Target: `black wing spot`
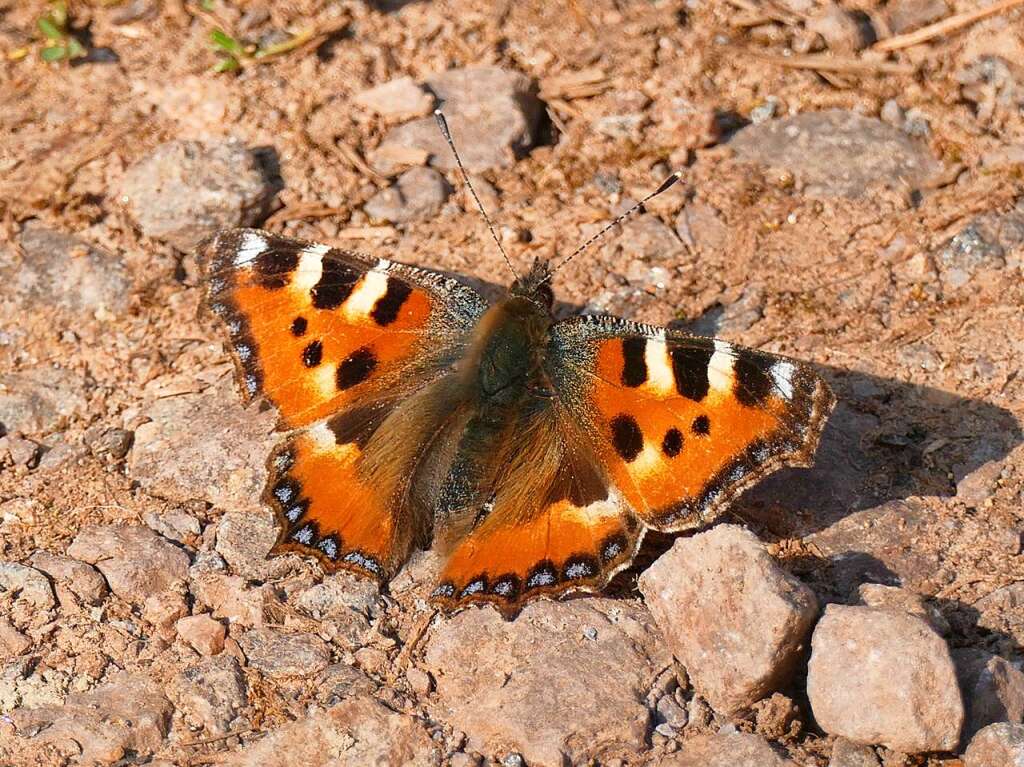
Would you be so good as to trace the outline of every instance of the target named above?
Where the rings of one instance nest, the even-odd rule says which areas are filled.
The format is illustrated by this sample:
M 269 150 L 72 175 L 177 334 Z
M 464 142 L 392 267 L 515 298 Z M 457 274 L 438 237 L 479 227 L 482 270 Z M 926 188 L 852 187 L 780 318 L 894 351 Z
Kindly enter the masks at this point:
M 621 376 L 621 381 L 623 385 L 634 388 L 640 386 L 648 380 L 648 371 L 645 357 L 646 339 L 642 337 L 629 337 L 624 339 L 622 343 L 623 353 L 623 368 Z
M 673 427 L 666 432 L 662 442 L 662 452 L 670 458 L 676 457 L 681 451 L 683 444 L 683 436 L 679 429 Z
M 700 415 L 694 419 L 691 425 L 691 432 L 697 435 L 706 436 L 710 435 L 710 422 L 707 415 Z
M 735 378 L 734 393 L 738 401 L 742 404 L 749 407 L 762 405 L 767 399 L 773 390 L 773 383 L 768 372 L 773 362 L 771 358 L 750 353 L 741 353 L 736 359 L 734 365 Z
M 378 325 L 387 326 L 396 320 L 401 309 L 412 290 L 408 285 L 399 280 L 389 277 L 387 281 L 387 288 L 385 294 L 376 301 L 371 313 L 371 317 Z
M 308 322 L 305 317 L 299 316 L 293 320 L 290 329 L 292 334 L 297 337 L 300 337 L 306 333 L 308 326 Z
M 613 445 L 617 453 L 627 462 L 631 462 L 639 455 L 643 448 L 643 434 L 635 419 L 631 415 L 621 414 L 615 417 L 611 423 Z
M 297 268 L 299 260 L 298 245 L 288 243 L 275 245 L 263 251 L 255 260 L 253 265 L 257 276 L 257 281 L 260 286 L 269 289 L 278 289 L 287 285 L 290 279 L 289 275 Z
M 377 364 L 377 358 L 369 347 L 363 347 L 353 352 L 339 365 L 336 376 L 338 390 L 345 390 L 357 385 L 368 379 Z
M 671 349 L 670 353 L 676 388 L 680 395 L 698 402 L 704 399 L 710 388 L 708 373 L 710 362 L 714 352 L 713 342 L 705 339 L 694 339 L 685 346 L 678 346 Z
M 321 340 L 314 340 L 307 345 L 304 349 L 302 355 L 303 364 L 308 368 L 312 368 L 317 366 L 321 363 L 323 355 L 323 346 Z
M 310 293 L 314 307 L 328 310 L 337 308 L 349 297 L 360 278 L 360 273 L 339 260 L 323 258 L 321 277 L 317 284 L 310 289 Z

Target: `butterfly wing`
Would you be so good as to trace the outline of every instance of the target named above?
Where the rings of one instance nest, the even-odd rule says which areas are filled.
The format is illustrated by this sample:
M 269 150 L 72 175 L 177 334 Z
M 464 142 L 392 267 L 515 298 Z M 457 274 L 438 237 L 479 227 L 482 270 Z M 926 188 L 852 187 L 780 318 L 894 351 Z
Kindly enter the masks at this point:
M 835 398 L 827 385 L 807 364 L 711 339 L 612 318 L 587 316 L 571 319 L 554 325 L 548 359 L 549 373 L 566 409 L 589 437 L 610 482 L 646 526 L 663 531 L 678 531 L 704 524 L 723 510 L 739 493 L 779 467 L 809 465 Z
M 200 247 L 206 274 L 207 307 L 227 324 L 238 383 L 247 401 L 261 396 L 279 409 L 279 428 L 291 432 L 270 460 L 270 476 L 264 498 L 279 517 L 280 535 L 276 551 L 297 551 L 318 557 L 329 569 L 344 568 L 379 578 L 388 577 L 405 559 L 414 536 L 428 521 L 410 519 L 399 484 L 415 453 L 408 445 L 424 438 L 425 419 L 434 414 L 422 405 L 422 393 L 441 380 L 463 353 L 470 334 L 487 305 L 479 295 L 463 285 L 430 272 L 256 230 L 241 229 L 222 232 Z M 367 447 L 393 441 L 395 471 L 368 475 L 363 466 Z

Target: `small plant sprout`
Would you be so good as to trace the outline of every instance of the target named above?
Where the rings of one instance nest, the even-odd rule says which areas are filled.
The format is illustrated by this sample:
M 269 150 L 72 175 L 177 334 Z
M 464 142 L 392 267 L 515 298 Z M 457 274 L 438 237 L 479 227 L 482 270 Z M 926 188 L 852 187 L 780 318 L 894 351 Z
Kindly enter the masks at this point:
M 49 3 L 49 10 L 37 20 L 37 25 L 45 40 L 45 45 L 40 52 L 41 59 L 48 62 L 69 61 L 87 56 L 87 50 L 71 32 L 69 24 L 69 16 L 66 2 L 62 0 L 56 0 Z
M 241 41 L 220 29 L 214 29 L 211 33 L 211 41 L 220 58 L 213 68 L 214 72 L 225 72 L 238 70 L 246 63 L 262 63 L 289 52 L 303 45 L 315 37 L 313 29 L 303 31 L 293 35 L 284 41 L 263 46 Z

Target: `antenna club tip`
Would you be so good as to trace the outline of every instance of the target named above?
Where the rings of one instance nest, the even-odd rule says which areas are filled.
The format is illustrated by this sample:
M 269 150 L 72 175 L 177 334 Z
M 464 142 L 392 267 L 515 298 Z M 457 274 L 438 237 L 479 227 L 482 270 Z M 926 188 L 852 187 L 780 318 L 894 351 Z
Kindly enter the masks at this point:
M 435 108 L 432 113 L 436 116 L 442 116 L 442 110 L 439 108 Z

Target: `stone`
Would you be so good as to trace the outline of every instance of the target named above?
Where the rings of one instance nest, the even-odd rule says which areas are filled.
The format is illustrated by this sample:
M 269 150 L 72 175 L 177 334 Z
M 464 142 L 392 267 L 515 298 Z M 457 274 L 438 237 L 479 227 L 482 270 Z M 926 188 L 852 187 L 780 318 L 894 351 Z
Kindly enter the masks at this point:
M 86 432 L 85 441 L 91 452 L 98 457 L 108 457 L 116 461 L 124 458 L 130 450 L 134 436 L 132 432 L 121 428 L 109 428 L 94 433 Z
M 173 709 L 157 685 L 146 676 L 121 672 L 102 686 L 87 693 L 71 694 L 63 704 L 13 711 L 12 719 L 19 735 L 73 754 L 78 764 L 109 765 L 148 756 L 159 749 L 170 728 Z
M 436 689 L 429 702 L 433 716 L 466 733 L 470 750 L 493 754 L 517 752 L 531 765 L 579 764 L 613 746 L 635 751 L 645 748 L 649 716 L 645 700 L 652 677 L 672 662 L 645 611 L 627 602 L 592 598 L 559 603 L 535 602 L 526 606 L 515 621 L 507 622 L 493 608 L 466 610 L 443 620 L 430 631 L 421 666 L 434 677 Z
M 1003 461 L 993 460 L 984 463 L 979 467 L 964 474 L 956 483 L 956 498 L 970 508 L 978 508 L 992 496 L 997 482 L 1003 469 Z
M 0 463 L 9 459 L 12 466 L 26 466 L 34 469 L 38 464 L 40 447 L 38 443 L 21 437 L 16 434 L 9 434 L 0 438 Z
M 120 259 L 70 234 L 55 230 L 38 221 L 28 221 L 21 230 L 18 240 L 23 256 L 16 255 L 13 249 L 0 247 L 0 281 L 5 287 L 2 302 L 7 300 L 24 309 L 33 309 L 42 306 L 52 307 L 73 315 L 107 319 L 126 310 L 131 287 L 124 265 Z
M 685 740 L 679 751 L 657 762 L 658 767 L 797 767 L 795 763 L 777 754 L 766 740 L 757 735 L 738 732 L 725 733 L 697 737 Z
M 843 738 L 838 738 L 834 741 L 828 767 L 882 767 L 873 749 L 866 745 L 854 743 Z
M 961 741 L 966 745 L 978 731 L 990 724 L 999 722 L 1024 723 L 1024 675 L 1018 666 L 999 656 L 975 648 L 963 648 L 952 651 L 952 655 L 965 706 L 965 718 Z
M 972 606 L 981 613 L 977 623 L 978 627 L 989 631 L 1006 634 L 1019 645 L 1024 644 L 1024 581 L 1017 581 L 1006 586 L 996 589 L 975 602 Z
M 257 407 L 248 410 L 242 406 L 230 385 L 224 384 L 198 394 L 163 398 L 156 401 L 146 414 L 150 420 L 137 428 L 128 467 L 129 475 L 151 494 L 179 502 L 201 499 L 221 507 L 235 509 L 261 509 L 260 498 L 267 476 L 265 462 L 278 439 L 271 435 L 277 416 L 271 409 L 261 413 Z
M 32 646 L 32 640 L 19 631 L 10 623 L 5 619 L 0 616 L 0 661 L 7 661 L 24 653 Z
M 913 615 L 867 607 L 830 604 L 814 631 L 806 688 L 815 719 L 824 731 L 863 744 L 880 744 L 905 753 L 953 750 L 958 744 L 965 713 L 952 659 L 944 641 L 923 619 Z
M 542 106 L 536 94 L 536 86 L 530 79 L 520 73 L 495 67 L 470 67 L 449 70 L 428 78 L 425 84 L 440 103 L 465 166 L 469 172 L 479 172 L 493 168 L 507 168 L 534 144 Z M 391 167 L 384 159 L 397 150 L 418 150 L 428 153 L 430 164 L 443 170 L 455 170 L 456 164 L 433 116 L 411 121 L 391 129 L 371 159 L 379 171 L 388 172 Z
M 940 166 L 924 145 L 919 144 L 902 132 L 876 119 L 841 110 L 825 110 L 772 120 L 740 129 L 729 143 L 740 160 L 791 173 L 807 196 L 861 198 L 878 184 L 893 188 L 918 188 L 939 172 Z
M 106 581 L 97 569 L 86 563 L 69 557 L 44 551 L 37 551 L 28 559 L 31 565 L 47 575 L 53 580 L 55 593 L 63 609 L 68 610 L 77 609 L 81 606 L 95 606 L 101 604 L 109 592 Z
M 369 697 L 360 695 L 350 698 L 327 710 L 315 710 L 308 716 L 271 731 L 254 743 L 227 757 L 220 763 L 229 767 L 291 767 L 296 764 L 305 767 L 362 767 L 366 765 L 402 765 L 406 767 L 435 767 L 441 765 L 441 755 L 421 723 L 415 718 L 392 711 Z
M 681 241 L 689 248 L 698 250 L 698 252 L 707 253 L 718 251 L 726 245 L 730 232 L 729 227 L 721 218 L 718 211 L 709 204 L 696 200 L 686 204 L 678 214 L 675 223 L 675 231 Z
M 895 35 L 904 34 L 935 22 L 945 17 L 950 12 L 945 0 L 894 0 L 886 5 L 886 16 L 889 28 Z
M 708 531 L 678 541 L 639 578 L 639 587 L 672 652 L 687 671 L 694 686 L 716 711 L 729 715 L 738 714 L 788 681 L 799 659 L 818 609 L 813 591 L 780 568 L 753 533 L 734 525 L 720 525 Z
M 963 756 L 964 767 L 1016 767 L 1024 763 L 1024 724 L 1003 722 L 989 725 L 975 735 Z
M 403 173 L 392 186 L 377 193 L 364 206 L 364 210 L 371 218 L 396 223 L 406 223 L 430 219 L 437 216 L 452 190 L 443 176 L 433 168 L 415 167 Z
M 215 737 L 224 735 L 232 730 L 231 724 L 239 717 L 247 705 L 247 687 L 244 675 L 237 659 L 225 653 L 213 658 L 208 658 L 186 668 L 173 680 L 168 689 L 169 696 L 189 727 L 195 729 L 203 729 L 207 736 Z
M 20 432 L 26 434 L 47 433 L 58 429 L 68 420 L 83 413 L 86 407 L 86 401 L 82 393 L 82 382 L 76 374 L 62 368 L 50 365 L 40 365 L 17 372 L 0 375 L 0 435 Z
M 924 619 L 939 635 L 946 636 L 950 631 L 949 623 L 938 609 L 926 601 L 923 595 L 902 588 L 871 583 L 873 584 L 861 584 L 858 590 L 860 602 L 869 607 L 892 610 L 912 614 Z
M 614 263 L 627 262 L 635 260 L 658 263 L 672 263 L 683 250 L 683 245 L 673 230 L 653 214 L 644 214 L 622 223 L 622 235 L 614 240 L 614 245 L 621 252 L 621 258 L 615 259 Z
M 275 629 L 263 627 L 252 629 L 242 634 L 238 641 L 250 666 L 254 667 L 270 677 L 311 676 L 325 669 L 330 661 L 330 652 L 328 646 L 316 636 L 300 633 L 287 633 Z
M 411 690 L 420 696 L 424 696 L 429 695 L 433 688 L 433 680 L 429 673 L 415 666 L 411 666 L 406 672 L 405 676 Z
M 242 576 L 228 575 L 217 572 L 200 572 L 191 579 L 189 587 L 198 606 L 205 606 L 211 610 L 214 618 L 226 618 L 232 625 L 236 624 L 242 627 L 255 627 L 262 626 L 267 616 L 268 606 L 275 604 L 277 600 L 270 585 L 250 586 Z
M 142 615 L 143 619 L 153 625 L 156 636 L 169 641 L 173 639 L 176 632 L 176 624 L 179 619 L 188 614 L 188 608 L 183 595 L 173 590 L 166 590 L 147 596 L 143 604 Z
M 333 663 L 316 677 L 314 686 L 317 701 L 323 706 L 332 706 L 353 696 L 372 694 L 377 686 L 367 675 L 352 666 L 342 663 Z
M 199 520 L 187 512 L 177 509 L 172 509 L 162 513 L 152 511 L 144 513 L 143 520 L 146 525 L 165 538 L 183 544 L 195 544 L 202 530 Z
M 37 627 L 47 622 L 52 616 L 51 612 L 56 603 L 53 591 L 45 575 L 34 568 L 18 563 L 0 561 L 0 613 L 6 616 L 17 628 Z
M 226 632 L 225 625 L 206 614 L 181 617 L 176 624 L 177 634 L 186 642 L 202 655 L 207 656 L 218 655 L 224 648 L 224 643 Z
M 229 511 L 223 516 L 217 529 L 215 548 L 234 572 L 246 577 L 257 579 L 264 578 L 275 563 L 268 562 L 268 555 L 277 540 L 278 528 L 276 520 L 272 512 L 267 509 L 260 509 Z
M 948 289 L 956 289 L 965 285 L 981 270 L 1001 270 L 1005 265 L 1005 248 L 981 220 L 975 220 L 955 235 L 935 254 L 935 260 L 943 285 Z
M 429 115 L 434 107 L 434 97 L 408 76 L 398 78 L 356 94 L 351 100 L 354 104 L 372 111 L 388 120 L 401 120 Z
M 803 727 L 799 709 L 792 699 L 780 693 L 775 693 L 770 696 L 759 701 L 754 705 L 756 729 L 758 733 L 773 740 L 777 740 L 795 737 Z
M 191 251 L 204 238 L 223 228 L 255 225 L 260 220 L 274 191 L 271 182 L 254 153 L 236 141 L 216 140 L 205 143 L 176 140 L 162 144 L 127 170 L 122 182 L 121 194 L 130 214 L 145 235 L 166 242 L 181 251 Z
M 809 33 L 820 36 L 830 50 L 836 53 L 851 54 L 864 48 L 873 41 L 865 34 L 864 27 L 853 14 L 830 2 L 805 21 L 805 28 Z
M 95 566 L 103 575 L 113 593 L 132 604 L 141 606 L 148 597 L 172 590 L 187 580 L 189 564 L 188 554 L 147 527 L 131 526 L 88 525 L 81 530 L 67 550 L 69 556 Z
M 336 573 L 325 575 L 322 582 L 302 591 L 295 600 L 296 607 L 307 615 L 316 619 L 343 619 L 354 613 L 370 618 L 376 617 L 380 609 L 380 588 L 374 580 L 357 576 L 347 572 L 341 571 Z

